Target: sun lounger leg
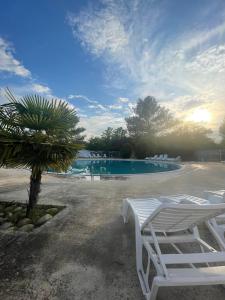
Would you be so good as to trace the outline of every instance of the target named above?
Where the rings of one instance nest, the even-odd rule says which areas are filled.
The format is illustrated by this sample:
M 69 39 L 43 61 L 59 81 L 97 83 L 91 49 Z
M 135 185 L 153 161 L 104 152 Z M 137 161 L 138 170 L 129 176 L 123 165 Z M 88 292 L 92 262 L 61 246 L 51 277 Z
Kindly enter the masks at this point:
M 148 300 L 155 300 L 157 296 L 159 286 L 158 285 L 156 282 L 156 279 L 154 279 L 152 284 L 151 293 L 149 294 L 149 298 L 146 299 Z
M 215 238 L 217 242 L 218 243 L 221 250 L 224 251 L 225 249 L 225 244 L 224 231 L 218 226 L 216 221 L 214 220 L 216 219 L 212 219 L 208 221 L 207 220 L 206 224 L 208 228 L 211 233 Z
M 138 224 L 138 220 L 135 220 L 136 238 L 135 236 L 136 242 L 136 267 L 140 283 L 142 288 L 143 294 L 147 296 L 148 295 L 150 294 L 150 289 L 148 281 L 149 274 L 150 268 L 150 257 L 148 252 L 148 262 L 147 266 L 146 273 L 144 272 L 143 263 L 143 247 L 142 238 L 140 233 L 140 229 Z
M 123 201 L 122 210 L 122 214 L 124 222 L 125 223 L 129 222 L 128 221 L 128 216 L 129 204 L 126 199 L 124 200 Z

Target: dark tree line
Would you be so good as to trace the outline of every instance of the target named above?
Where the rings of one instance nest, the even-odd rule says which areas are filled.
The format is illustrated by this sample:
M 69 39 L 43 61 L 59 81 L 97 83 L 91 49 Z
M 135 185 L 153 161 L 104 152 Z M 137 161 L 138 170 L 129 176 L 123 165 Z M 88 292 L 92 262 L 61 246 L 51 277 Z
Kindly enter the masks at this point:
M 121 127 L 114 129 L 109 127 L 104 131 L 100 137 L 91 138 L 87 144 L 87 149 L 93 150 L 120 151 L 122 157 L 131 157 L 142 158 L 156 154 L 167 153 L 171 156 L 181 155 L 183 159 L 193 159 L 195 151 L 202 149 L 218 148 L 219 146 L 210 136 L 213 131 L 193 122 L 184 122 L 175 118 L 169 110 L 158 104 L 158 103 L 154 97 L 149 96 L 143 99 L 139 99 L 135 108 L 133 115 L 125 119 L 127 127 L 127 131 Z M 222 137 L 222 145 L 225 145 L 225 119 L 220 128 L 220 134 Z
M 121 127 L 114 129 L 110 127 L 108 127 L 102 134 L 100 137 L 94 137 L 90 139 L 87 145 L 88 150 L 99 151 L 103 151 L 107 152 L 112 151 L 116 151 L 120 152 L 120 156 L 124 158 L 128 158 L 130 157 L 132 153 L 132 149 L 130 141 L 130 139 L 127 135 L 127 130 L 126 130 Z

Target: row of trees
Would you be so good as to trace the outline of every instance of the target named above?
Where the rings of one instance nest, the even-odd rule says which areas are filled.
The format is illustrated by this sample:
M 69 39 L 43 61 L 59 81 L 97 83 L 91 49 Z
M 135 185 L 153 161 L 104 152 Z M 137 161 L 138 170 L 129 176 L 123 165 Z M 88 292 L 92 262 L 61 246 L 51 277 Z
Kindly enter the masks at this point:
M 155 98 L 149 96 L 144 99 L 139 99 L 135 108 L 133 115 L 125 119 L 127 127 L 127 130 L 120 127 L 116 129 L 113 129 L 109 127 L 102 133 L 101 137 L 95 137 L 90 139 L 86 147 L 91 150 L 120 151 L 122 157 L 132 157 L 143 158 L 158 153 L 167 153 L 172 156 L 181 155 L 183 159 L 193 159 L 195 150 L 215 148 L 219 145 L 210 137 L 212 131 L 196 123 L 184 122 L 173 117 L 173 116 L 169 110 L 159 105 Z M 220 128 L 220 134 L 225 142 L 225 121 Z
M 127 131 L 121 127 L 114 129 L 110 127 L 108 127 L 102 134 L 100 137 L 95 137 L 91 138 L 87 144 L 87 148 L 94 151 L 98 151 L 99 150 L 107 152 L 112 151 L 117 151 L 119 152 L 121 157 L 124 158 L 128 158 L 130 157 L 132 153 L 132 149 L 129 137 L 127 135 Z

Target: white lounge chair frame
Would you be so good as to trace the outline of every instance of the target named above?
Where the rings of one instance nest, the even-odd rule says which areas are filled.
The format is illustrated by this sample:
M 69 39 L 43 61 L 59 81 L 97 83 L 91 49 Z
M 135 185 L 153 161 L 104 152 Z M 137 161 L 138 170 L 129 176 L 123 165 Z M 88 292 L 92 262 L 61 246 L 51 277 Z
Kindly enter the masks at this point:
M 225 214 L 222 214 L 208 221 L 207 222 L 206 224 L 211 233 L 214 235 L 221 249 L 225 250 Z M 225 203 L 225 190 L 218 190 L 216 191 L 206 191 L 204 192 L 204 196 L 208 202 L 212 204 L 219 203 Z
M 210 263 L 225 262 L 225 251 L 219 252 L 201 239 L 196 225 L 225 212 L 225 204 L 209 205 L 199 205 L 193 204 L 190 200 L 190 204 L 178 204 L 174 202 L 164 204 L 156 199 L 152 198 L 149 199 L 125 199 L 123 203 L 123 216 L 125 224 L 128 220 L 129 207 L 134 214 L 135 224 L 136 252 L 136 263 L 137 271 L 143 293 L 147 300 L 152 300 L 156 299 L 158 288 L 164 286 L 179 286 L 210 285 L 225 284 L 225 266 L 208 267 Z M 201 253 L 184 254 L 176 244 L 182 243 L 192 243 L 195 242 L 199 244 Z M 175 254 L 162 254 L 160 244 L 171 244 L 177 253 Z M 151 262 L 153 263 L 157 273 L 152 282 L 151 289 L 149 283 L 149 278 Z M 144 270 L 143 263 L 143 248 L 146 249 L 148 257 L 146 270 Z M 182 265 L 187 264 L 190 268 L 169 268 L 171 264 Z M 195 264 L 205 263 L 206 267 L 197 268 Z M 205 254 L 205 250 L 210 251 Z
M 225 203 L 224 196 L 225 191 L 224 190 L 221 190 L 217 191 L 205 191 L 204 194 L 204 198 L 201 198 L 185 194 L 178 195 L 162 196 L 159 197 L 160 200 L 163 201 L 179 203 L 187 201 L 191 201 L 192 202 L 200 205 L 213 204 L 218 204 Z M 216 240 L 220 248 L 221 249 L 225 251 L 225 214 L 224 214 L 216 216 L 216 217 L 206 221 L 205 223 L 209 230 Z

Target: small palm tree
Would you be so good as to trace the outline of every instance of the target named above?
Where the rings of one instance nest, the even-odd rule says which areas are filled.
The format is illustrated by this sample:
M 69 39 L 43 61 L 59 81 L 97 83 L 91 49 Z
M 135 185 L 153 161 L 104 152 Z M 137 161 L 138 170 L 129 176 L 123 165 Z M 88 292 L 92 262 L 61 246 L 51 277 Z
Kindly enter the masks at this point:
M 80 134 L 86 129 L 76 127 L 79 121 L 75 110 L 69 106 L 66 102 L 52 99 L 51 101 L 37 95 L 31 95 L 25 96 L 18 100 L 13 95 L 8 88 L 5 92 L 9 102 L 0 106 L 0 166 L 13 167 L 23 167 L 31 169 L 29 196 L 29 200 L 27 208 L 27 216 L 34 207 L 37 203 L 40 190 L 42 172 L 51 168 L 57 171 L 66 171 L 75 158 L 77 150 L 82 148 L 81 143 L 84 137 Z

